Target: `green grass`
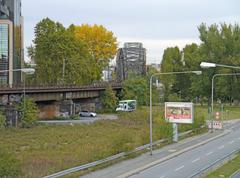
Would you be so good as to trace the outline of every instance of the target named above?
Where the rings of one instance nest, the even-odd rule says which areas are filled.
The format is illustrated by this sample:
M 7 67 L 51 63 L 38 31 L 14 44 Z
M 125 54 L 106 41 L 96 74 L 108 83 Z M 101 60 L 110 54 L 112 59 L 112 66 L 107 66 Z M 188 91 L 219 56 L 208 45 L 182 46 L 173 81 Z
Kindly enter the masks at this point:
M 239 155 L 234 159 L 232 160 L 228 163 L 219 168 L 215 171 L 211 173 L 207 176 L 205 177 L 208 178 L 217 178 L 224 177 L 226 178 L 230 176 L 238 170 L 240 169 L 240 155 Z
M 103 120 L 90 125 L 56 126 L 39 126 L 29 129 L 0 129 L 0 138 L 1 142 L 0 146 L 0 150 L 7 150 L 17 158 L 20 162 L 23 174 L 23 177 L 36 178 L 41 177 L 66 169 L 84 164 L 104 158 L 124 151 L 128 151 L 143 144 L 149 143 L 149 116 L 148 107 L 143 107 L 134 112 L 118 114 L 120 119 L 111 121 Z M 162 138 L 171 137 L 172 131 L 172 125 L 165 122 L 163 118 L 163 111 L 161 107 L 154 107 L 153 118 L 153 140 L 158 140 Z M 192 125 L 182 125 L 179 127 L 180 131 L 184 131 L 198 127 L 204 123 L 205 116 L 205 108 L 196 107 L 195 123 Z

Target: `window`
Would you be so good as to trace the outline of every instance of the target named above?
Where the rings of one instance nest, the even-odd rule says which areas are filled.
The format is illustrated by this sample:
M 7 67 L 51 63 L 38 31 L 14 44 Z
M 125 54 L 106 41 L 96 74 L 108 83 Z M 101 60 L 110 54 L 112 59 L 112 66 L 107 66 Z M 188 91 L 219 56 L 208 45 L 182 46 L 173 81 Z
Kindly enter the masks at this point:
M 9 49 L 9 28 L 8 24 L 0 24 L 0 70 L 8 70 L 8 66 L 9 56 L 8 57 Z M 8 82 L 8 73 L 6 72 L 4 73 L 0 73 L 0 85 L 3 84 L 7 84 Z

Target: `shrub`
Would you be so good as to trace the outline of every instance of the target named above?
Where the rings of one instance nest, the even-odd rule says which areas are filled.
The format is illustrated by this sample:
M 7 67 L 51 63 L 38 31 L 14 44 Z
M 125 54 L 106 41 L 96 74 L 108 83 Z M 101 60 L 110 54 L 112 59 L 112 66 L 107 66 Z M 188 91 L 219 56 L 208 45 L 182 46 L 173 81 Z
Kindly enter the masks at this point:
M 0 111 L 0 128 L 4 128 L 6 125 L 6 116 L 2 113 L 4 112 Z
M 101 101 L 103 105 L 105 111 L 110 111 L 108 112 L 114 111 L 117 104 L 117 98 L 115 93 L 112 89 L 111 86 L 107 86 L 107 87 L 102 97 L 101 96 Z
M 19 108 L 22 112 L 21 117 L 21 121 L 22 127 L 29 128 L 35 125 L 37 120 L 37 114 L 38 110 L 36 105 L 34 101 L 33 100 L 33 99 L 26 97 L 25 98 L 25 104 L 24 102 L 24 98 L 22 101 L 19 106 Z

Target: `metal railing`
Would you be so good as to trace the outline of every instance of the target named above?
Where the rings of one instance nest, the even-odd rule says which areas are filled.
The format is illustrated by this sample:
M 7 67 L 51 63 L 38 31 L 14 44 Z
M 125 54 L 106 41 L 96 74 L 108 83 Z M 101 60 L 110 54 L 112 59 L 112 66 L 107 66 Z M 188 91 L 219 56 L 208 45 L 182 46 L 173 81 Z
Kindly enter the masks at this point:
M 196 178 L 205 176 L 208 172 L 216 170 L 216 169 L 222 165 L 223 165 L 229 161 L 235 158 L 240 151 L 240 147 L 238 150 L 235 150 L 225 156 L 223 156 L 223 157 L 208 165 L 202 169 L 198 171 L 189 177 L 187 178 Z

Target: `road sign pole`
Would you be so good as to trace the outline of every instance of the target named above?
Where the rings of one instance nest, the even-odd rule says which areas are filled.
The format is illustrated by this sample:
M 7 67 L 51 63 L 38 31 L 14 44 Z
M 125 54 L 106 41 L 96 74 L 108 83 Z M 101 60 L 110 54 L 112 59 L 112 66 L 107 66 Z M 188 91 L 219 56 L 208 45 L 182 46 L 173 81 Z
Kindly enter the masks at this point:
M 173 123 L 173 142 L 178 142 L 178 124 L 177 123 Z

